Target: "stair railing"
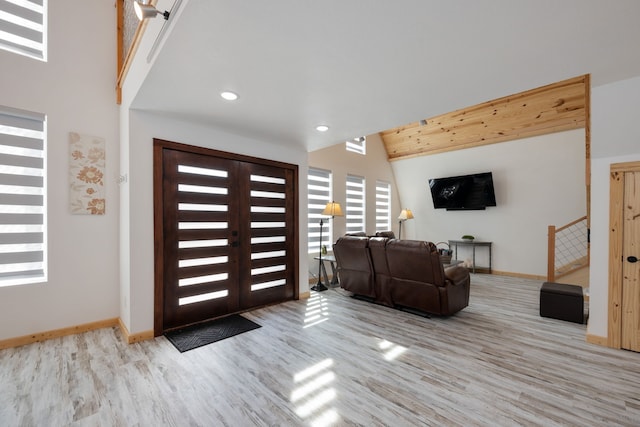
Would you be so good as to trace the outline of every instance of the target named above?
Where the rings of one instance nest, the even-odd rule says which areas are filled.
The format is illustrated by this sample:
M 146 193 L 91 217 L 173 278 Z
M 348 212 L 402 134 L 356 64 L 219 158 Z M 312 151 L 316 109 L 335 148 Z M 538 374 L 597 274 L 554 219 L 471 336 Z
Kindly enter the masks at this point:
M 585 216 L 560 227 L 553 225 L 548 225 L 548 258 L 547 281 L 553 282 L 558 278 L 589 265 L 588 234 L 587 217 Z

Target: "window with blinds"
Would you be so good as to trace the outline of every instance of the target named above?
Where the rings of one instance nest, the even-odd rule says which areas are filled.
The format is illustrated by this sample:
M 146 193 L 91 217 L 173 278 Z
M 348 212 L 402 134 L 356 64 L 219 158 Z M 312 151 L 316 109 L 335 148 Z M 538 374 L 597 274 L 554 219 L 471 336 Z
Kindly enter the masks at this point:
M 359 154 L 365 155 L 366 153 L 366 137 L 357 137 L 352 140 L 348 141 L 346 141 L 346 150 L 349 151 L 355 152 Z
M 0 106 L 0 286 L 7 286 L 46 281 L 46 218 L 45 159 L 45 115 L 27 112 Z
M 363 177 L 351 175 L 347 175 L 346 186 L 346 233 L 365 232 L 365 180 Z
M 391 212 L 390 208 L 391 204 L 391 188 L 390 183 L 380 180 L 376 180 L 376 231 L 387 231 L 391 230 Z
M 46 6 L 47 0 L 0 0 L 0 48 L 37 59 L 46 61 Z
M 321 214 L 327 203 L 332 200 L 331 193 L 331 171 L 314 168 L 309 168 L 308 177 L 308 253 L 317 253 L 320 249 L 322 245 L 330 245 L 332 234 L 332 221 L 328 221 Z M 320 240 L 320 218 L 324 219 L 322 233 L 322 243 Z

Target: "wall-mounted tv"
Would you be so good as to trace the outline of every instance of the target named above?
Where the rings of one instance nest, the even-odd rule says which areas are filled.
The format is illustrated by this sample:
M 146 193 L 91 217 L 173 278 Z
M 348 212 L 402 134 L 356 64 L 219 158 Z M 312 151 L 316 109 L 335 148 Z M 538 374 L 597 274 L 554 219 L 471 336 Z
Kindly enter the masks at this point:
M 491 172 L 482 173 L 460 176 L 429 179 L 429 184 L 434 206 L 435 209 L 460 210 L 483 210 L 488 206 L 496 206 L 496 202 L 492 176 Z

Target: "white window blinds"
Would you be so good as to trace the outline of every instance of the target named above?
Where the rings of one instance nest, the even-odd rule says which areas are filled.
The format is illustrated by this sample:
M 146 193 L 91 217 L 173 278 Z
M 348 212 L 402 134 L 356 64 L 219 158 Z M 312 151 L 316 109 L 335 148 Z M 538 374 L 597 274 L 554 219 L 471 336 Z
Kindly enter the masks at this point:
M 347 175 L 346 186 L 346 223 L 347 233 L 365 232 L 365 179 L 362 177 L 351 175 Z
M 309 168 L 308 177 L 308 253 L 318 253 L 322 244 L 330 246 L 332 238 L 332 221 L 326 220 L 326 217 L 321 214 L 327 203 L 331 201 L 331 171 L 313 168 Z M 323 218 L 322 241 L 320 243 L 320 219 Z
M 388 182 L 377 180 L 376 183 L 376 231 L 387 231 L 391 230 L 391 217 L 390 213 L 391 195 L 391 187 Z
M 41 60 L 46 60 L 46 0 L 0 0 L 0 48 Z
M 45 156 L 45 116 L 0 106 L 0 286 L 5 286 L 46 281 L 46 229 Z
M 346 150 L 349 151 L 364 155 L 366 154 L 366 137 L 357 137 L 352 140 L 348 141 L 346 141 Z

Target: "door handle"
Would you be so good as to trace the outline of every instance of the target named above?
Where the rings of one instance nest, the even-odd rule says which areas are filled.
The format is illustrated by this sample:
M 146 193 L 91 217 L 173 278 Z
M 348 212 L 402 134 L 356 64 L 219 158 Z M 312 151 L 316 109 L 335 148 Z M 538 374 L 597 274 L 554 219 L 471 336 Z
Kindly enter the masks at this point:
M 636 263 L 638 260 L 638 258 L 634 256 L 629 256 L 627 259 L 628 262 L 632 263 Z

